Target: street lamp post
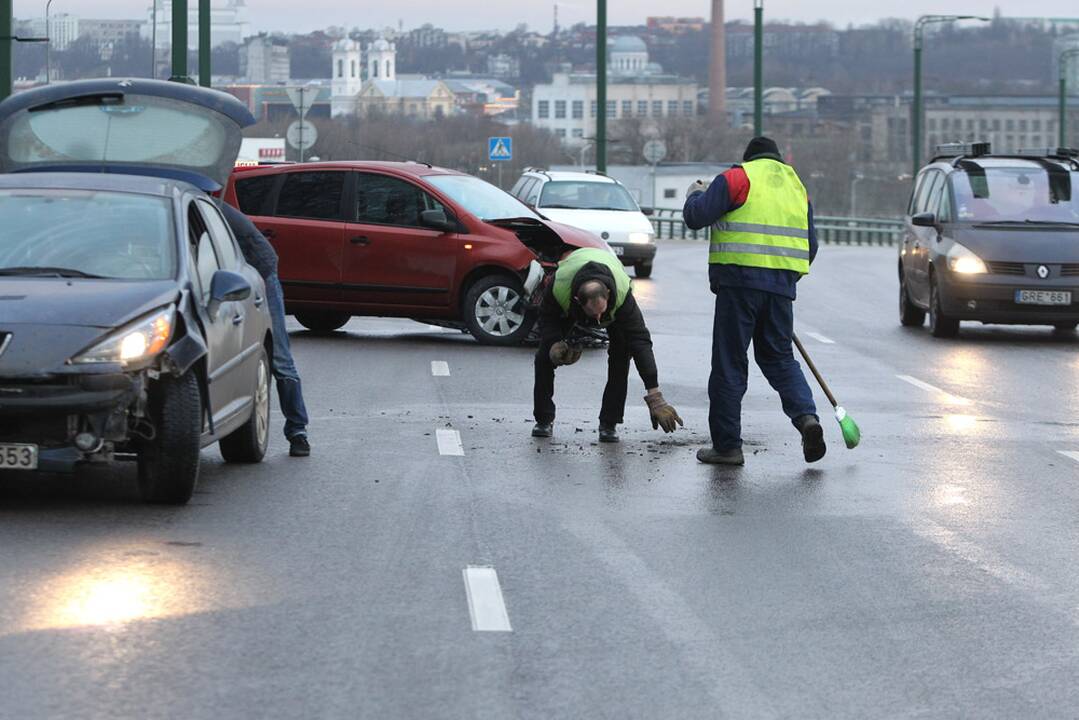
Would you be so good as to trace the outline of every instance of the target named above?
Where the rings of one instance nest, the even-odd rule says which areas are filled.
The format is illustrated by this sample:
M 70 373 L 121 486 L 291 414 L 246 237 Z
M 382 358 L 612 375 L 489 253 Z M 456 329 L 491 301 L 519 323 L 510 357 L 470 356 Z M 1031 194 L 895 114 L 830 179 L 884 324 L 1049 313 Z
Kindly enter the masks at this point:
M 763 11 L 763 0 L 755 0 L 754 5 L 755 34 L 754 57 L 754 135 L 760 137 L 763 133 Z
M 596 60 L 597 69 L 596 82 L 597 109 L 596 118 L 596 168 L 598 172 L 606 172 L 607 158 L 607 0 L 597 0 Z
M 864 174 L 856 172 L 851 181 L 851 189 L 850 193 L 851 199 L 851 217 L 857 217 L 856 207 L 856 193 L 857 183 L 865 179 Z
M 50 15 L 50 9 L 51 5 L 54 0 L 47 0 L 45 10 L 46 62 L 46 84 L 51 83 L 51 38 Z
M 1063 147 L 1067 146 L 1066 124 L 1067 104 L 1067 61 L 1073 57 L 1079 57 L 1079 48 L 1071 48 L 1063 51 L 1060 55 L 1058 60 L 1059 72 L 1059 116 L 1058 120 L 1059 136 L 1059 147 Z
M 938 23 L 945 23 L 963 20 L 974 20 L 989 22 L 991 18 L 979 16 L 963 15 L 922 15 L 915 23 L 913 34 L 914 68 L 914 94 L 911 117 L 912 131 L 912 156 L 913 172 L 916 176 L 921 166 L 922 146 L 922 125 L 923 121 L 922 100 L 922 54 L 924 29 L 926 25 Z

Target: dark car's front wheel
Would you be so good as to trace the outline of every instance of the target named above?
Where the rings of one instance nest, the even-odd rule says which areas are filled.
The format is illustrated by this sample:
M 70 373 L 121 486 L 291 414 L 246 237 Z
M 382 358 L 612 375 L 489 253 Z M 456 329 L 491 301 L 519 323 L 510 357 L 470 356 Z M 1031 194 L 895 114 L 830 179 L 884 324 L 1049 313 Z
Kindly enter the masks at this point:
M 643 279 L 648 278 L 651 276 L 653 268 L 653 264 L 650 260 L 649 262 L 643 262 L 635 264 L 634 268 L 635 272 L 635 277 Z
M 910 299 L 909 292 L 906 286 L 905 280 L 901 277 L 899 283 L 899 315 L 901 325 L 905 327 L 920 327 L 925 323 L 926 312 L 912 303 Z
M 470 333 L 482 344 L 507 346 L 522 344 L 535 322 L 535 317 L 528 312 L 522 284 L 518 279 L 504 275 L 482 277 L 470 287 L 463 301 L 464 319 Z
M 251 417 L 239 428 L 219 442 L 220 451 L 225 461 L 232 463 L 259 463 L 264 457 L 269 443 L 269 433 L 271 373 L 267 354 L 264 348 L 259 354 L 253 393 L 253 405 Z
M 941 293 L 935 277 L 931 276 L 930 283 L 930 301 L 929 324 L 931 334 L 938 338 L 952 338 L 958 335 L 960 323 L 957 319 L 951 318 L 943 313 L 941 303 Z
M 152 440 L 146 441 L 138 451 L 138 484 L 141 498 L 148 503 L 185 504 L 193 494 L 199 475 L 200 447 L 203 413 L 201 397 L 196 376 L 192 371 L 179 377 L 163 377 L 151 387 L 150 400 L 151 419 L 156 432 Z
M 329 311 L 302 311 L 295 314 L 297 321 L 307 329 L 317 333 L 327 333 L 335 331 L 347 324 L 352 317 L 349 313 Z

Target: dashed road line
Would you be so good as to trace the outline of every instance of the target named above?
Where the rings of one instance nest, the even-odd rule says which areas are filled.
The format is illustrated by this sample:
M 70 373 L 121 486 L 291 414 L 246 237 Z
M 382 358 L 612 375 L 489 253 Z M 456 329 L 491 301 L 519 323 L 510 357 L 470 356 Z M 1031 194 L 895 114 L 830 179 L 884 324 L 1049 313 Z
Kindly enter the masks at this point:
M 509 619 L 496 570 L 489 566 L 469 566 L 464 569 L 463 574 L 472 628 L 475 632 L 513 632 Z
M 908 375 L 896 375 L 897 378 L 913 386 L 923 390 L 943 396 L 953 403 L 963 405 L 967 405 L 972 404 L 970 400 L 952 394 L 942 389 Z
M 449 429 L 436 429 L 436 435 L 438 448 L 440 455 L 447 456 L 464 456 L 464 451 L 461 439 L 460 434 L 457 430 Z
M 431 372 L 433 376 L 440 377 L 449 377 L 451 373 L 447 361 L 431 361 Z
M 813 332 L 807 332 L 806 335 L 814 339 L 823 344 L 835 344 L 835 342 L 829 338 L 819 333 Z
M 1058 451 L 1058 453 L 1075 461 L 1079 463 L 1079 452 L 1073 451 Z

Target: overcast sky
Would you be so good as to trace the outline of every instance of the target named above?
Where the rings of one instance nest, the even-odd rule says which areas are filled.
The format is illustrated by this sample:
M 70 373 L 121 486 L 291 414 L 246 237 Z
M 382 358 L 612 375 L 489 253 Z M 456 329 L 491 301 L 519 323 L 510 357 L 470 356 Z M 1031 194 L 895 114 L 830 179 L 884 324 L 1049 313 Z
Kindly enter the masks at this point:
M 454 30 L 498 28 L 510 29 L 522 21 L 543 32 L 551 28 L 554 3 L 543 0 L 520 0 L 505 2 L 486 0 L 408 0 L 398 3 L 375 0 L 247 0 L 253 30 L 304 32 L 333 25 L 364 28 L 403 24 L 406 29 L 428 23 Z M 889 0 L 765 0 L 766 18 L 812 22 L 825 19 L 840 27 L 870 22 L 885 17 L 901 16 L 911 20 L 924 13 L 992 14 L 994 6 L 999 6 L 1004 16 L 1079 17 L 1079 5 L 1073 0 L 1002 0 L 997 3 L 966 0 L 908 0 L 901 3 Z M 710 0 L 608 0 L 610 24 L 640 24 L 651 15 L 708 16 Z M 84 17 L 146 18 L 150 0 L 53 0 L 51 13 L 68 12 Z M 570 0 L 558 3 L 560 24 L 593 23 L 595 18 L 595 3 L 588 0 Z M 16 18 L 43 17 L 45 0 L 15 0 Z M 727 1 L 727 19 L 752 18 L 752 0 Z

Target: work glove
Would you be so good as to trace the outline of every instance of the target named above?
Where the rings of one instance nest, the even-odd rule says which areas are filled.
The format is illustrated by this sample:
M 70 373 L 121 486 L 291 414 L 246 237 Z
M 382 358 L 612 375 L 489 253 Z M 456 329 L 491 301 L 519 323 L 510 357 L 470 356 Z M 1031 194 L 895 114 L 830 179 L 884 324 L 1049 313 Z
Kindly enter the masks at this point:
M 574 364 L 579 360 L 582 354 L 582 349 L 570 347 L 565 340 L 554 343 L 551 347 L 549 353 L 549 357 L 553 365 L 558 366 Z
M 674 407 L 667 403 L 662 394 L 657 390 L 648 394 L 644 398 L 650 413 L 653 429 L 662 428 L 665 433 L 670 433 L 676 430 L 678 426 L 684 426 L 684 422 L 677 413 Z
M 710 182 L 698 179 L 690 185 L 686 192 L 686 197 L 687 199 L 693 195 L 707 190 L 710 185 Z

